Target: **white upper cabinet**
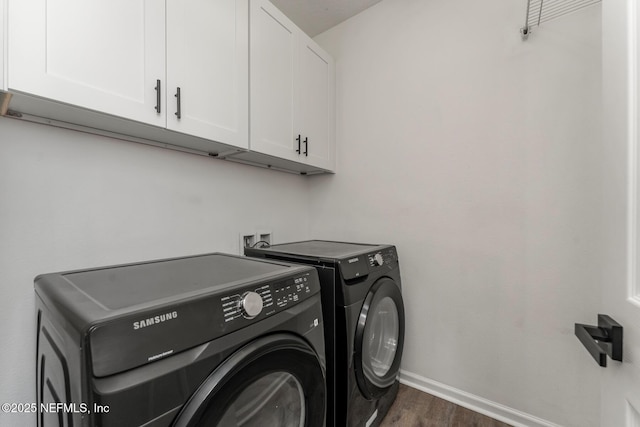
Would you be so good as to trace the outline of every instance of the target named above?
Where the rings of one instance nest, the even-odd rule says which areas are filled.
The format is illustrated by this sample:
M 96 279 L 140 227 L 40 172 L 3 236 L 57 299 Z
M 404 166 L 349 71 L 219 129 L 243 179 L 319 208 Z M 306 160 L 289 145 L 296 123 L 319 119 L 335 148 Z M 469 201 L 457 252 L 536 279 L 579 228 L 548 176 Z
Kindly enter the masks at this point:
M 335 169 L 335 148 L 334 87 L 334 66 L 332 58 L 307 36 L 303 34 L 300 45 L 298 81 L 297 88 L 297 102 L 294 111 L 294 121 L 303 134 L 302 154 L 307 158 L 307 162 L 316 166 L 331 170 Z
M 9 27 L 8 90 L 30 94 L 150 124 L 164 126 L 165 117 L 157 111 L 158 101 L 162 101 L 163 82 L 165 78 L 165 2 L 154 0 L 121 0 L 99 1 L 73 0 L 11 0 L 9 7 Z
M 9 35 L 9 90 L 20 92 L 135 121 L 167 128 L 177 132 L 246 149 L 248 145 L 248 0 L 121 0 L 99 1 L 73 0 L 11 0 Z
M 294 66 L 298 60 L 299 51 L 298 46 L 299 32 L 294 23 L 266 0 L 251 0 L 250 23 L 250 123 L 251 133 L 250 146 L 252 150 L 291 160 L 298 160 L 300 156 L 296 153 L 297 145 L 294 126 Z
M 267 0 L 0 0 L 0 89 L 13 95 L 0 97 L 12 117 L 114 135 L 120 138 L 205 154 L 213 157 L 306 174 L 327 172 L 335 170 L 334 63 L 331 57 Z
M 227 143 L 248 149 L 248 0 L 167 0 L 167 127 L 176 131 Z
M 254 151 L 315 166 L 327 170 L 335 169 L 334 114 L 334 81 L 335 67 L 332 58 L 326 53 L 281 12 L 267 0 L 251 0 L 250 13 L 250 149 Z

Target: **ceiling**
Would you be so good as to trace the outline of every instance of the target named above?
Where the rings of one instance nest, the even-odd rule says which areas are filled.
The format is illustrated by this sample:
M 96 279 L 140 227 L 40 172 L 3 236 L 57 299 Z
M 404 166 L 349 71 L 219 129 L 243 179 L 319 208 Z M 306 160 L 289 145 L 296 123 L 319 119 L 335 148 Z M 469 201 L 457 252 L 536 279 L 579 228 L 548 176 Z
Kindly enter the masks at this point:
M 375 4 L 382 0 L 271 0 L 271 2 L 301 28 L 304 32 L 313 37 L 319 34 Z

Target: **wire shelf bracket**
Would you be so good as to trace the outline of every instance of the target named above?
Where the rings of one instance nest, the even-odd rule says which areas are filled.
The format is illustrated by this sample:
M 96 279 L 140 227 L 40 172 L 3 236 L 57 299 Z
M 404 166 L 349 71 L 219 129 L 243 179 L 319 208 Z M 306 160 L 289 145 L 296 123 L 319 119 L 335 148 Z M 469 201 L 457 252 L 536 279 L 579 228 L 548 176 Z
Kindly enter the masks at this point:
M 523 40 L 527 40 L 533 27 L 539 26 L 543 23 L 584 8 L 601 2 L 601 0 L 527 0 L 527 4 L 525 24 L 520 30 L 521 36 Z

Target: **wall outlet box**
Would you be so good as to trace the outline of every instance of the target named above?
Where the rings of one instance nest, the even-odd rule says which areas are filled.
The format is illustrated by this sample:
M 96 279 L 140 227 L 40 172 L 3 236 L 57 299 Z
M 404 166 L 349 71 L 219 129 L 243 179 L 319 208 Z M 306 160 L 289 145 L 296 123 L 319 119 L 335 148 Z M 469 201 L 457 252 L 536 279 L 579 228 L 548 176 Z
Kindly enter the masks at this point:
M 271 245 L 273 241 L 273 235 L 272 231 L 268 230 L 261 230 L 257 232 L 248 232 L 240 233 L 239 238 L 239 251 L 240 255 L 244 255 L 244 249 L 248 247 L 267 247 Z
M 244 255 L 244 248 L 248 247 L 252 247 L 256 244 L 257 240 L 257 236 L 256 233 L 252 233 L 246 232 L 248 233 L 240 233 L 240 238 L 239 251 L 240 255 Z
M 256 232 L 258 247 L 265 246 L 270 246 L 273 242 L 273 235 L 272 231 L 268 230 L 264 230 Z

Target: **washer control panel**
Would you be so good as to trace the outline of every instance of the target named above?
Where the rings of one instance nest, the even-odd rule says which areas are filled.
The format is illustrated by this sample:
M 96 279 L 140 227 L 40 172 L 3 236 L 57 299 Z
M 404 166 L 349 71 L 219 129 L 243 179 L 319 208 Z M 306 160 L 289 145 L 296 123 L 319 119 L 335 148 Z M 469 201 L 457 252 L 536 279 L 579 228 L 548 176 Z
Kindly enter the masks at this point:
M 220 297 L 220 303 L 225 323 L 234 323 L 238 319 L 245 319 L 249 320 L 269 316 L 301 301 L 312 294 L 314 287 L 311 281 L 311 273 L 304 273 L 294 277 L 248 289 Z
M 367 255 L 369 267 L 372 268 L 380 267 L 386 265 L 392 265 L 397 261 L 397 257 L 394 248 L 389 248 L 381 251 L 374 252 Z

